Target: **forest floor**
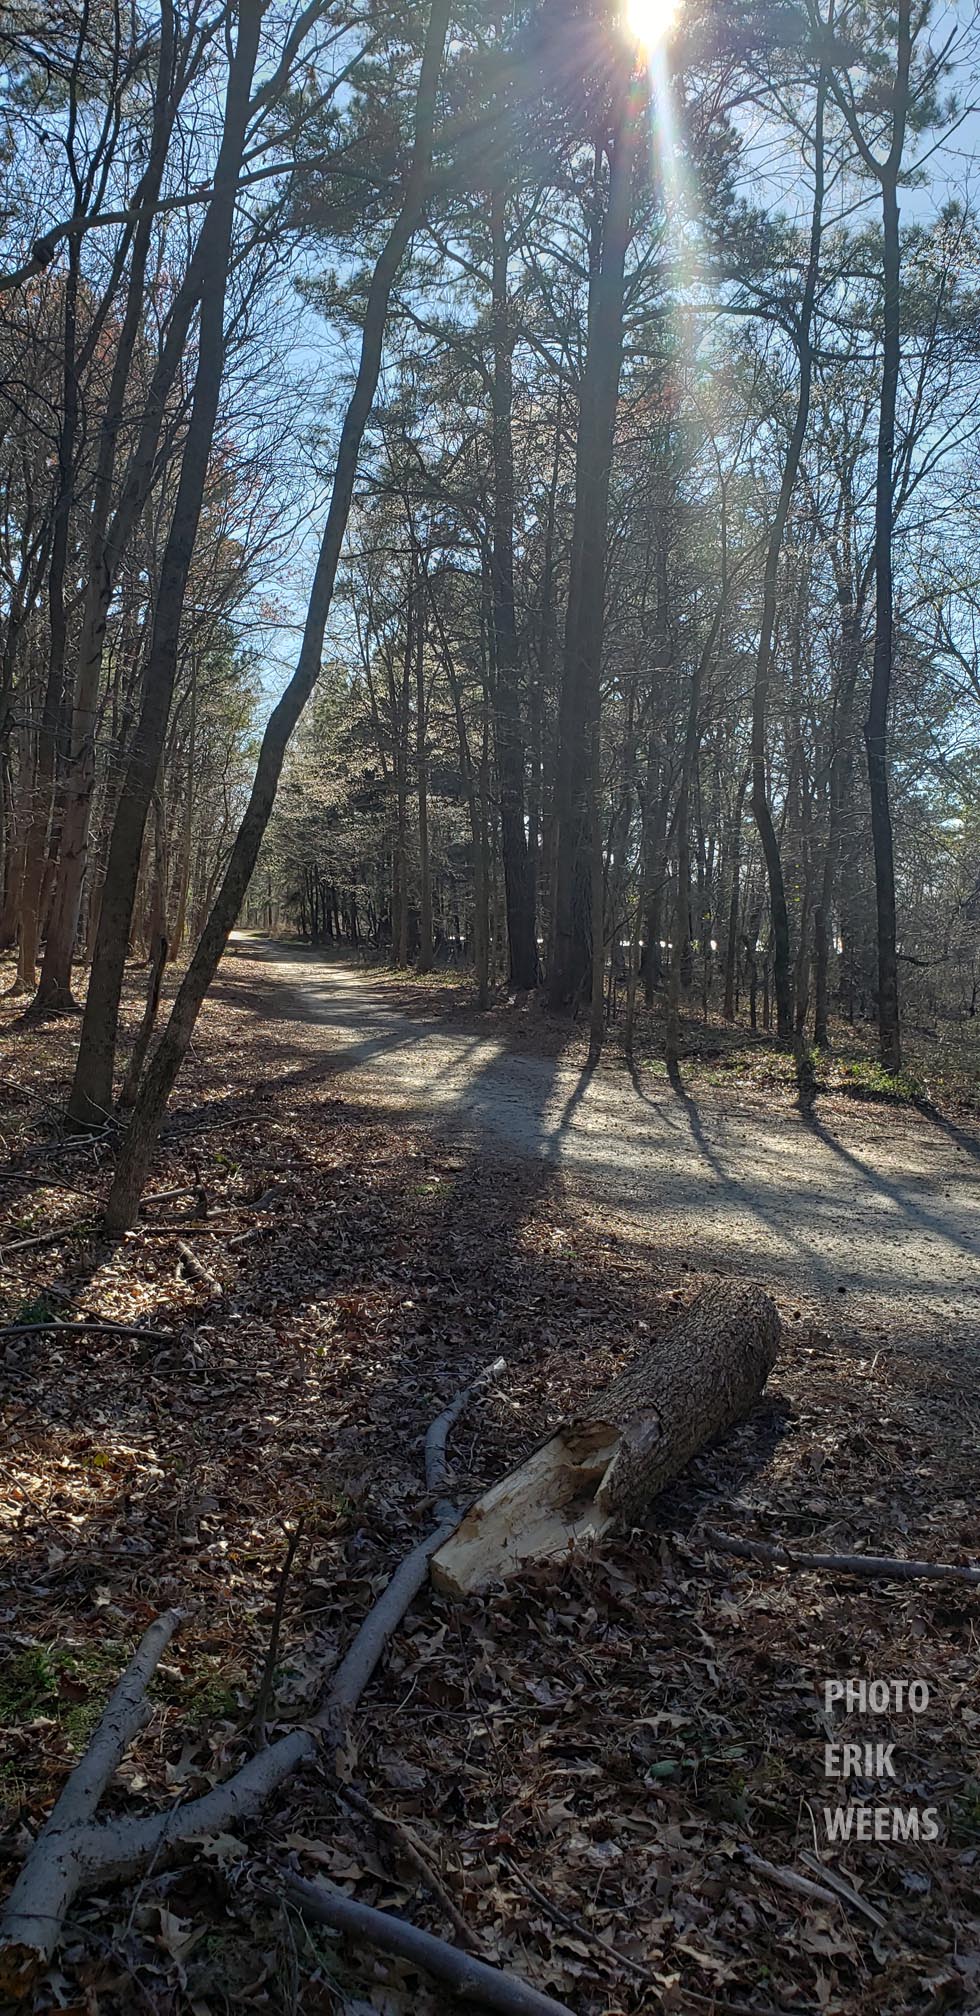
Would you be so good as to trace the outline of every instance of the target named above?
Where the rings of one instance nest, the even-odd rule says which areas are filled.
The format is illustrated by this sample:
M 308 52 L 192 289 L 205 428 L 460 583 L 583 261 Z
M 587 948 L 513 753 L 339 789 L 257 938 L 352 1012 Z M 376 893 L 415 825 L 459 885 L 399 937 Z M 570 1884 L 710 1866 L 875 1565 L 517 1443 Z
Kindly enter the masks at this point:
M 205 1011 L 137 1230 L 112 1244 L 98 1230 L 112 1148 L 59 1142 L 52 1119 L 69 1074 L 75 1025 L 23 1026 L 17 1002 L 0 1002 L 0 1128 L 10 1155 L 0 1188 L 0 1323 L 112 1320 L 167 1332 L 163 1340 L 0 1335 L 7 1592 L 0 1601 L 0 1844 L 10 1876 L 149 1616 L 175 1601 L 190 1612 L 153 1688 L 154 1717 L 114 1781 L 108 1806 L 136 1812 L 195 1795 L 245 1756 L 289 1528 L 305 1522 L 287 1597 L 272 1725 L 302 1720 L 391 1567 L 428 1523 L 420 1455 L 426 1424 L 473 1372 L 501 1354 L 508 1370 L 458 1430 L 452 1450 L 461 1494 L 489 1482 L 662 1327 L 713 1271 L 745 1270 L 771 1287 L 785 1322 L 784 1348 L 761 1407 L 660 1500 L 648 1528 L 591 1557 L 522 1575 L 489 1603 L 418 1599 L 360 1706 L 350 1770 L 377 1807 L 413 1827 L 489 1957 L 588 2016 L 651 2010 L 842 2016 L 980 2009 L 980 1595 L 962 1583 L 862 1582 L 736 1561 L 710 1551 L 701 1525 L 833 1551 L 978 1560 L 975 1249 L 969 1247 L 978 1144 L 970 1125 L 823 1098 L 804 1116 L 789 1082 L 746 1090 L 630 1081 L 616 1065 L 586 1079 L 564 1040 L 514 1017 L 481 1020 L 289 949 L 239 939 Z M 264 1817 L 73 1911 L 59 1965 L 34 2005 L 95 2012 L 448 2011 L 407 1966 L 373 1961 L 271 1909 L 254 1885 L 277 1866 L 324 1874 L 358 1896 L 448 1932 L 415 1872 L 318 1771 L 289 1783 Z M 938 1840 L 828 1842 L 822 1815 L 855 1789 L 824 1778 L 825 1679 L 925 1680 L 924 1712 L 835 1717 L 834 1736 L 894 1744 L 893 1777 L 856 1787 L 873 1806 L 935 1811 Z M 788 1889 L 776 1870 L 820 1880 L 811 1857 L 852 1887 L 833 1904 Z M 178 1243 L 189 1245 L 217 1285 L 188 1277 Z

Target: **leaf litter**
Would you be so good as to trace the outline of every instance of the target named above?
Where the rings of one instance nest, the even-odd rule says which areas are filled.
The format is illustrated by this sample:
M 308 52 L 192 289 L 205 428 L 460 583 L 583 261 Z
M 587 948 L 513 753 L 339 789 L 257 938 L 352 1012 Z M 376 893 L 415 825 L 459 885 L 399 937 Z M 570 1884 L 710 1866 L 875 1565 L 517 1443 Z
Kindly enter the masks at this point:
M 980 2007 L 980 1798 L 977 1595 L 964 1584 L 855 1583 L 712 1555 L 699 1524 L 826 1551 L 977 1560 L 975 1380 L 963 1359 L 842 1328 L 836 1311 L 806 1314 L 781 1297 L 785 1347 L 761 1408 L 661 1498 L 645 1530 L 456 1606 L 426 1592 L 413 1606 L 361 1705 L 349 1775 L 394 1827 L 372 1825 L 325 1770 L 297 1777 L 259 1818 L 129 1885 L 79 1902 L 36 2006 L 115 2011 L 437 2011 L 452 2006 L 407 1966 L 345 1947 L 256 1895 L 255 1871 L 291 1867 L 452 1936 L 404 1841 L 414 1841 L 472 1930 L 479 1952 L 588 2016 L 697 2010 L 884 2015 Z M 672 1275 L 548 1171 L 395 1122 L 329 1070 L 313 1029 L 270 1015 L 261 968 L 245 958 L 208 1006 L 138 1230 L 118 1243 L 97 1234 L 110 1148 L 55 1141 L 48 1113 L 5 1084 L 0 1125 L 21 1178 L 0 1187 L 0 1310 L 4 1324 L 97 1320 L 168 1332 L 169 1340 L 46 1332 L 2 1339 L 6 1593 L 0 1601 L 0 1846 L 8 1885 L 148 1619 L 171 1603 L 188 1613 L 152 1687 L 153 1718 L 112 1782 L 106 1810 L 146 1811 L 202 1792 L 247 1755 L 289 1537 L 302 1520 L 272 1679 L 269 1728 L 304 1719 L 392 1567 L 428 1524 L 421 1450 L 428 1421 L 472 1374 L 500 1354 L 508 1371 L 457 1429 L 451 1452 L 457 1493 L 475 1493 L 518 1459 L 587 1389 L 596 1388 L 702 1284 L 693 1269 Z M 936 1809 L 938 1840 L 827 1842 L 822 1813 L 853 1791 L 824 1778 L 825 1742 L 894 1742 L 894 1780 L 857 1786 L 870 1804 Z M 926 1712 L 826 1718 L 825 1678 L 924 1678 Z M 72 1030 L 61 1023 L 8 1043 L 9 1069 L 55 1101 L 70 1068 Z M 851 1890 L 873 1914 L 786 1888 L 779 1872 Z M 219 1286 L 187 1272 L 182 1241 Z

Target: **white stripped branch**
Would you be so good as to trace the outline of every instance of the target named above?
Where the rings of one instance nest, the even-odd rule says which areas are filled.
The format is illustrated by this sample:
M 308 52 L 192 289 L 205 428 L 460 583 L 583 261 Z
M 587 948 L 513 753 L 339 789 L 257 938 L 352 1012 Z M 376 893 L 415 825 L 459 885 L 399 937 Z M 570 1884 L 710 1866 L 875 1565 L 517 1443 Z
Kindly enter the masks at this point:
M 111 1698 L 91 1742 L 30 1851 L 0 1919 L 0 1993 L 21 1997 L 55 1952 L 66 1913 L 77 1895 L 101 1882 L 133 1875 L 180 1844 L 229 1828 L 258 1812 L 296 1769 L 315 1760 L 327 1734 L 340 1738 L 392 1635 L 427 1577 L 430 1557 L 458 1521 L 461 1512 L 440 1497 L 438 1526 L 402 1560 L 362 1623 L 327 1692 L 312 1726 L 290 1731 L 249 1758 L 230 1778 L 196 1799 L 149 1817 L 95 1821 L 97 1804 L 128 1745 L 151 1715 L 145 1690 L 179 1621 L 179 1611 L 169 1611 L 152 1624 Z M 455 1397 L 430 1428 L 426 1438 L 426 1484 L 433 1496 L 445 1486 L 447 1435 L 468 1404 L 504 1365 L 498 1360 Z

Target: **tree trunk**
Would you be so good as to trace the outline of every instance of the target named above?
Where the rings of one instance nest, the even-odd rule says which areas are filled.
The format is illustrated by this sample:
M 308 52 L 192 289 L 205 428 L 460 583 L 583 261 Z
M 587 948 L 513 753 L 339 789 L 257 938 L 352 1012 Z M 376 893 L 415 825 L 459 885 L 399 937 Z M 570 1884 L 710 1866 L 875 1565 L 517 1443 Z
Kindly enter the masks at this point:
M 163 555 L 139 719 L 111 836 L 96 942 L 68 1115 L 76 1125 L 89 1125 L 111 1107 L 119 1005 L 146 820 L 160 765 L 177 668 L 180 629 L 219 405 L 224 357 L 224 315 L 236 202 L 262 18 L 262 0 L 239 0 L 237 42 L 229 73 L 222 138 L 208 218 L 209 256 L 201 291 L 201 314 L 194 390 L 173 514 Z
M 875 631 L 871 690 L 865 731 L 875 868 L 877 928 L 878 1022 L 880 1059 L 887 1071 L 898 1074 L 902 1064 L 897 955 L 897 926 L 893 837 L 889 798 L 887 731 L 893 652 L 893 484 L 896 408 L 901 349 L 899 211 L 896 173 L 882 183 L 884 242 L 884 309 L 882 377 L 877 458 L 875 521 Z
M 65 597 L 76 474 L 76 442 L 79 414 L 78 358 L 76 352 L 80 249 L 77 238 L 70 241 L 65 296 L 63 348 L 63 411 L 58 446 L 58 486 L 48 583 L 49 645 L 48 668 L 38 732 L 31 819 L 26 840 L 20 908 L 19 988 L 33 993 L 36 977 L 41 894 L 46 862 L 48 833 L 57 762 L 57 732 L 63 701 L 67 655 L 68 621 Z
M 796 334 L 799 374 L 796 414 L 781 479 L 777 506 L 767 545 L 764 576 L 763 607 L 755 670 L 752 722 L 752 808 L 760 836 L 768 879 L 778 1035 L 785 1039 L 792 1035 L 793 1015 L 789 921 L 779 844 L 773 821 L 767 786 L 765 743 L 777 599 L 779 558 L 809 419 L 813 371 L 812 324 L 822 238 L 824 186 L 824 115 L 827 86 L 826 73 L 821 69 L 817 90 L 814 137 L 814 189 L 808 260 Z
M 751 768 L 743 773 L 739 786 L 733 818 L 731 862 L 731 891 L 726 949 L 723 1016 L 725 1020 L 731 1022 L 735 1021 L 735 993 L 740 893 L 741 828 L 745 799 L 751 777 Z
M 144 1078 L 121 1150 L 106 1210 L 106 1222 L 112 1230 L 130 1227 L 136 1214 L 167 1101 L 193 1034 L 197 1017 L 242 904 L 272 809 L 288 741 L 317 680 L 338 564 L 349 515 L 361 443 L 377 387 L 391 291 L 405 253 L 424 210 L 431 157 L 438 83 L 448 26 L 450 0 L 433 0 L 428 22 L 415 114 L 415 138 L 402 206 L 376 263 L 367 296 L 357 377 L 342 426 L 329 511 L 317 562 L 297 668 L 266 726 L 249 800 L 220 888 L 152 1062 Z
M 208 237 L 207 220 L 172 309 L 166 335 L 117 504 L 110 523 L 117 452 L 126 409 L 131 364 L 145 310 L 146 267 L 154 233 L 154 204 L 159 194 L 177 105 L 174 83 L 174 13 L 172 0 L 162 0 L 160 44 L 150 149 L 137 197 L 143 210 L 134 230 L 126 303 L 101 422 L 88 540 L 87 583 L 76 656 L 69 757 L 66 776 L 59 866 L 36 1003 L 42 1009 L 71 1006 L 71 971 L 85 872 L 96 770 L 95 753 L 99 696 L 107 620 L 120 562 L 150 493 L 155 476 L 160 435 L 169 394 L 182 359 L 192 317 L 199 298 Z
M 829 767 L 828 790 L 828 823 L 819 897 L 814 914 L 814 1045 L 819 1048 L 829 1048 L 829 972 L 832 922 L 837 881 L 841 826 L 850 769 L 849 743 L 853 700 L 861 654 L 861 603 L 844 603 L 842 598 L 842 667 L 833 725 L 834 744 Z
M 431 970 L 434 956 L 431 869 L 428 814 L 428 762 L 427 747 L 428 715 L 425 680 L 425 607 L 420 583 L 417 592 L 415 656 L 416 690 L 416 751 L 419 831 L 419 877 L 420 883 L 418 973 L 426 973 Z
M 553 960 L 548 992 L 552 1008 L 574 1007 L 590 980 L 592 963 L 591 939 L 593 751 L 597 746 L 604 616 L 608 505 L 615 421 L 622 359 L 625 264 L 631 229 L 633 169 L 638 132 L 645 130 L 627 72 L 619 78 L 612 136 L 607 142 L 609 165 L 608 201 L 591 282 L 587 352 L 581 387 L 576 457 L 575 506 L 565 635 L 555 798 L 556 830 Z
M 677 1477 L 697 1450 L 734 1425 L 759 1399 L 778 1352 L 781 1321 L 767 1293 L 751 1284 L 727 1282 L 704 1289 L 665 1336 L 643 1350 L 607 1389 L 566 1422 L 523 1464 L 478 1499 L 454 1533 L 433 1556 L 430 1572 L 435 1588 L 459 1597 L 518 1570 L 526 1561 L 564 1554 L 574 1543 L 595 1541 L 616 1525 L 641 1520 L 658 1493 Z
M 496 671 L 495 706 L 495 742 L 511 987 L 526 990 L 536 986 L 538 970 L 532 874 L 525 822 L 525 749 L 522 725 L 514 581 L 514 479 L 512 425 L 513 375 L 509 304 L 505 190 L 496 183 L 490 197 L 492 264 L 491 316 L 493 341 L 492 430 L 494 481 L 492 557 L 491 563 Z

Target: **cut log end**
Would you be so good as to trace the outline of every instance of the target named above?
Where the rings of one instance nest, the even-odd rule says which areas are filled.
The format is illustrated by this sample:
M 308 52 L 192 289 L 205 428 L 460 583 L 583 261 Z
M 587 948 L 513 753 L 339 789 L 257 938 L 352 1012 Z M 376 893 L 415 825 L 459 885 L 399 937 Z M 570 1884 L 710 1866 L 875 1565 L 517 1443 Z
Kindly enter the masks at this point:
M 601 1509 L 596 1496 L 620 1441 L 619 1431 L 609 1422 L 593 1421 L 568 1424 L 535 1451 L 527 1463 L 494 1486 L 472 1507 L 448 1541 L 436 1552 L 429 1567 L 433 1586 L 442 1593 L 457 1597 L 516 1571 L 524 1561 L 560 1555 L 573 1546 L 596 1541 L 613 1524 L 613 1515 Z
M 676 1477 L 699 1448 L 731 1426 L 758 1400 L 776 1357 L 780 1334 L 779 1316 L 769 1296 L 756 1286 L 719 1283 L 701 1292 L 666 1336 L 640 1353 L 597 1401 L 593 1415 L 564 1423 L 528 1460 L 485 1493 L 432 1558 L 430 1572 L 434 1588 L 457 1599 L 516 1572 L 526 1562 L 559 1557 L 572 1548 L 597 1542 L 616 1525 L 640 1517 L 657 1493 Z

